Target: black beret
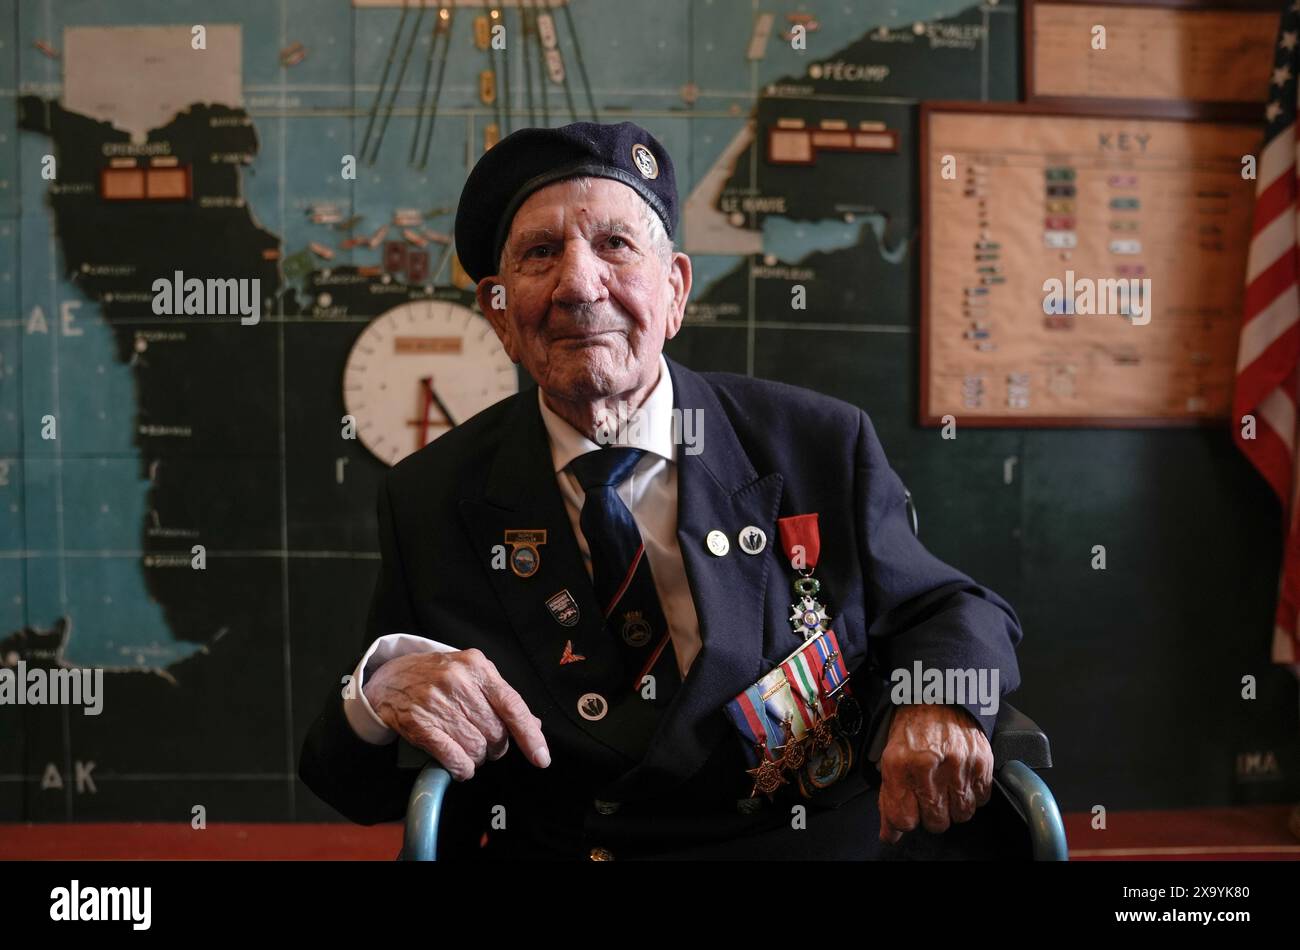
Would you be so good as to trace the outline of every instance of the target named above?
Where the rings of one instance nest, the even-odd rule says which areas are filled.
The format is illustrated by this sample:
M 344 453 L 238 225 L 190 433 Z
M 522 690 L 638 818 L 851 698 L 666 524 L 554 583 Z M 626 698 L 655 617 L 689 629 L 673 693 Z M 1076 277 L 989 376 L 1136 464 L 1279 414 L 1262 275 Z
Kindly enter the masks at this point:
M 619 181 L 637 191 L 663 222 L 670 240 L 676 229 L 678 199 L 672 162 L 666 150 L 650 133 L 633 123 L 604 124 L 580 122 L 556 128 L 524 128 L 511 133 L 481 156 L 465 182 L 458 205 L 455 224 L 456 251 L 464 271 L 476 282 L 497 272 L 499 258 L 514 215 L 526 198 L 538 189 L 564 179 L 581 176 L 602 177 Z

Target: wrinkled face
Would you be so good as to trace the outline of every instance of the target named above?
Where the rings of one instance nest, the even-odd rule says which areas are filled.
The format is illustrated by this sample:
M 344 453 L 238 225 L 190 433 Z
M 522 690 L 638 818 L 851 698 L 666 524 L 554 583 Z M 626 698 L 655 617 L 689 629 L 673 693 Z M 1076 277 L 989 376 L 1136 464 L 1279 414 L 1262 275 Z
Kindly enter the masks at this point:
M 654 381 L 663 344 L 680 328 L 690 284 L 690 263 L 687 256 L 656 245 L 649 207 L 634 190 L 617 181 L 595 177 L 583 185 L 573 179 L 546 186 L 529 196 L 513 218 L 497 275 L 483 279 L 478 286 L 479 303 L 514 363 L 521 363 L 547 395 L 573 402 L 589 402 L 630 392 Z

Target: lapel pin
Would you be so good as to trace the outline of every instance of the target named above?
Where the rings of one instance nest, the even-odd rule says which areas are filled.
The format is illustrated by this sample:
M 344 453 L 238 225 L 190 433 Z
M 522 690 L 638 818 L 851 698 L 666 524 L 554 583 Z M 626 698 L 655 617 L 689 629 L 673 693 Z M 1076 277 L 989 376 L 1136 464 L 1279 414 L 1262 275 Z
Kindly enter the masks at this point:
M 585 660 L 585 656 L 574 652 L 572 646 L 572 640 L 567 640 L 560 661 L 560 665 L 565 665 Z
M 537 547 L 546 543 L 547 531 L 543 529 L 524 530 L 520 529 L 507 529 L 504 535 L 505 543 L 511 546 L 509 562 L 512 571 L 520 578 L 532 577 L 540 567 L 540 554 Z
M 766 533 L 756 526 L 750 525 L 743 528 L 738 537 L 739 546 L 746 553 L 750 555 L 757 555 L 766 548 Z
M 573 597 L 566 588 L 547 599 L 545 603 L 555 620 L 563 626 L 572 627 L 577 625 L 580 615 L 579 609 Z
M 720 530 L 714 529 L 709 532 L 706 537 L 706 545 L 709 551 L 716 556 L 721 557 L 727 555 L 730 549 L 729 541 L 725 533 Z
M 623 614 L 624 621 L 621 633 L 624 642 L 630 647 L 640 647 L 645 645 L 650 641 L 652 633 L 649 623 L 644 620 L 640 611 L 629 611 Z
M 577 708 L 580 716 L 589 721 L 598 721 L 604 718 L 608 710 L 608 704 L 604 697 L 597 693 L 585 693 L 578 699 Z

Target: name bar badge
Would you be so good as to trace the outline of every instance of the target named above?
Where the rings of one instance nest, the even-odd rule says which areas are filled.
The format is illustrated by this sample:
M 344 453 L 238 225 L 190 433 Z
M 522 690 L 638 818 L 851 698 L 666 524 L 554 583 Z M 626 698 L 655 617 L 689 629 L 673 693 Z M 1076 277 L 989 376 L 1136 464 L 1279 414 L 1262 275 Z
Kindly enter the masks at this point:
M 530 577 L 536 573 L 540 566 L 540 557 L 539 546 L 546 543 L 548 532 L 544 529 L 509 529 L 504 532 L 504 542 L 512 547 L 508 559 L 511 570 L 519 577 L 524 578 Z

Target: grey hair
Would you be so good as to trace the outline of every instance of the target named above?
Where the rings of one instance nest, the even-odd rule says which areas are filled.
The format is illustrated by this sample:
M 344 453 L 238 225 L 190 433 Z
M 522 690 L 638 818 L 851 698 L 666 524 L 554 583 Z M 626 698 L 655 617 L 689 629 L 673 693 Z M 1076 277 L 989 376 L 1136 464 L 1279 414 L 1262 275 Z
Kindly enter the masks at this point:
M 639 202 L 642 221 L 649 234 L 651 246 L 665 265 L 670 261 L 676 249 L 675 244 L 668 236 L 663 221 L 648 203 L 643 199 Z M 577 185 L 580 193 L 586 195 L 592 187 L 593 179 L 590 175 L 566 179 Z M 499 269 L 503 271 L 509 260 L 509 241 L 502 250 L 502 259 L 499 263 Z

